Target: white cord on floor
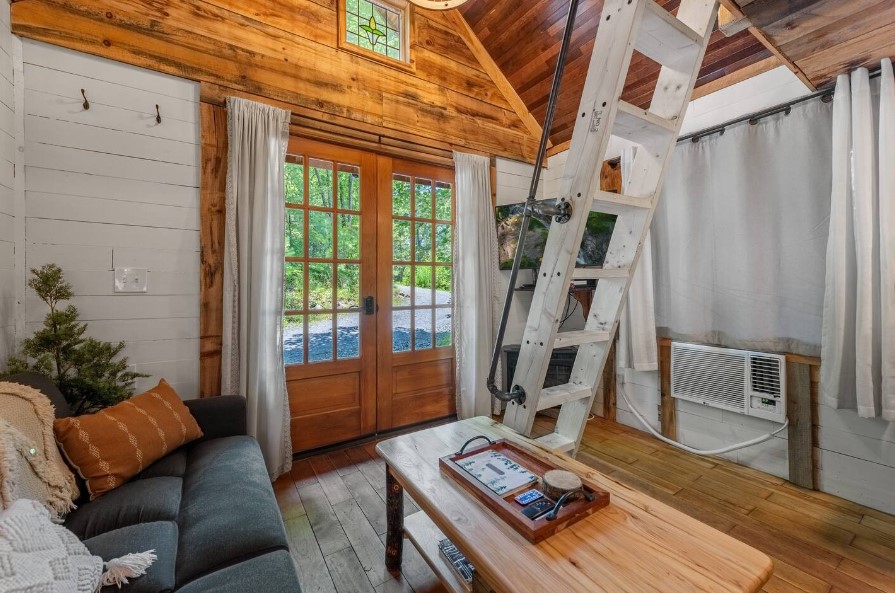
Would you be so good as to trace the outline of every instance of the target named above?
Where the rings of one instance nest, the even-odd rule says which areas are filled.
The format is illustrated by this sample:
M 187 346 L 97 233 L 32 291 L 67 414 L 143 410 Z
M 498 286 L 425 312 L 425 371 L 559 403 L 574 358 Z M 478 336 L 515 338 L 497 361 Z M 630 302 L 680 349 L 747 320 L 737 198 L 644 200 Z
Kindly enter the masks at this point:
M 788 427 L 788 417 L 781 427 L 773 432 L 744 442 L 713 450 L 702 450 L 693 448 L 668 438 L 657 432 L 639 412 L 629 399 L 624 388 L 620 386 L 618 386 L 624 400 L 633 414 L 653 436 L 666 443 L 691 453 L 699 455 L 718 455 L 758 444 L 769 440 Z

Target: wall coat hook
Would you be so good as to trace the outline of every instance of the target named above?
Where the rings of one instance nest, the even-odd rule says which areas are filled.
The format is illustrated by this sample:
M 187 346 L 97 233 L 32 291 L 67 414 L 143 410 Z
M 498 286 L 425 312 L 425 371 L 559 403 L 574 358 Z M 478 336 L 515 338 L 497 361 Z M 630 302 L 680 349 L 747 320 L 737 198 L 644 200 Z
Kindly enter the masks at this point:
M 84 110 L 89 110 L 90 108 L 90 104 L 86 96 L 86 94 L 85 89 L 81 89 L 81 93 L 83 98 L 84 98 L 83 106 Z
M 162 122 L 162 118 L 161 118 L 159 105 L 157 103 L 156 108 L 157 113 L 156 120 L 157 124 L 161 124 Z

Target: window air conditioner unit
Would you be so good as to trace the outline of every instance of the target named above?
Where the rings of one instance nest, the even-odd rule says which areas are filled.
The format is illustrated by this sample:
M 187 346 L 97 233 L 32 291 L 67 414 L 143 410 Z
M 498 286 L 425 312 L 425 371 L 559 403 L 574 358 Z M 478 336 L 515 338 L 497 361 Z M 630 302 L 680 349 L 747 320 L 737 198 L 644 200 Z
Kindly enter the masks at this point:
M 782 423 L 786 417 L 786 374 L 785 357 L 781 355 L 676 342 L 672 344 L 671 365 L 671 397 L 708 406 Z

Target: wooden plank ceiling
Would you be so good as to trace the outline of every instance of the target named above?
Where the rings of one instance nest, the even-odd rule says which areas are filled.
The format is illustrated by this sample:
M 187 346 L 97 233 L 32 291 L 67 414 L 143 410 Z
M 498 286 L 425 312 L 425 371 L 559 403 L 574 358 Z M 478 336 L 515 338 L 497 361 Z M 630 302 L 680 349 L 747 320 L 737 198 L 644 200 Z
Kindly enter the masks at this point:
M 459 8 L 472 29 L 539 123 L 543 123 L 549 91 L 568 10 L 569 0 L 471 0 Z M 553 146 L 562 147 L 571 139 L 577 109 L 603 5 L 603 0 L 581 0 L 551 136 Z M 696 86 L 701 87 L 740 70 L 765 62 L 772 67 L 771 53 L 747 29 L 729 38 L 716 30 L 712 36 Z M 659 71 L 659 65 L 639 54 L 635 54 L 622 98 L 639 106 L 648 106 Z M 680 0 L 657 0 L 670 11 L 676 11 Z
M 860 67 L 876 68 L 883 57 L 895 57 L 895 2 L 887 0 L 791 0 L 784 2 L 778 0 L 737 0 L 738 5 L 754 26 L 759 28 L 768 38 L 817 88 L 833 81 L 838 74 Z

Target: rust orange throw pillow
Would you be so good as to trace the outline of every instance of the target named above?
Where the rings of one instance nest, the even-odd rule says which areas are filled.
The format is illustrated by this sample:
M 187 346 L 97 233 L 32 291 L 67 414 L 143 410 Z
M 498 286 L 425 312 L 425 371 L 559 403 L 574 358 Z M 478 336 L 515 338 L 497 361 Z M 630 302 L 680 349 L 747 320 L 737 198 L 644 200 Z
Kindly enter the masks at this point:
M 161 380 L 156 388 L 93 414 L 59 419 L 53 423 L 56 440 L 68 461 L 86 482 L 92 500 L 121 485 L 153 463 L 179 447 L 204 435 L 192 415 L 174 390 L 165 380 Z

